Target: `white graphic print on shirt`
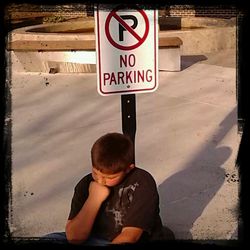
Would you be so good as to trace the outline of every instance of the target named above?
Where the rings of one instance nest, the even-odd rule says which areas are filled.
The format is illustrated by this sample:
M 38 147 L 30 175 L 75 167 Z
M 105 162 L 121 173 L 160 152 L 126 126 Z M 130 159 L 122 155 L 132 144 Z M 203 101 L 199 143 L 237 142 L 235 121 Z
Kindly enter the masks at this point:
M 118 194 L 119 198 L 114 206 L 111 209 L 111 204 L 108 203 L 106 208 L 106 212 L 110 212 L 113 214 L 115 222 L 115 228 L 123 226 L 123 218 L 129 207 L 133 199 L 134 193 L 139 184 L 137 182 L 135 183 L 130 185 L 126 187 L 123 187 L 119 189 Z

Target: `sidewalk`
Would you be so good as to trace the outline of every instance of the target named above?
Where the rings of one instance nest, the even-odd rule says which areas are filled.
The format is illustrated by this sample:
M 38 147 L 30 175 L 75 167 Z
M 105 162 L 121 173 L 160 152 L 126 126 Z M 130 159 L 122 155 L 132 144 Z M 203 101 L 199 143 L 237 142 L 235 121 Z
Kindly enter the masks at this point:
M 234 165 L 240 140 L 237 129 L 236 74 L 235 50 L 228 50 L 212 54 L 182 57 L 182 72 L 159 72 L 159 88 L 154 93 L 140 94 L 136 96 L 137 109 L 136 164 L 150 172 L 155 177 L 159 190 L 161 205 L 161 216 L 165 225 L 175 232 L 176 239 L 228 239 L 236 237 L 234 233 L 237 228 L 238 198 L 238 174 Z M 94 141 L 102 134 L 113 131 L 121 132 L 120 96 L 103 97 L 98 95 L 96 87 L 96 74 L 70 74 L 16 73 L 12 72 L 12 150 L 12 211 L 11 228 L 15 237 L 29 237 L 40 236 L 53 231 L 63 231 L 69 211 L 74 186 L 90 169 L 90 149 Z

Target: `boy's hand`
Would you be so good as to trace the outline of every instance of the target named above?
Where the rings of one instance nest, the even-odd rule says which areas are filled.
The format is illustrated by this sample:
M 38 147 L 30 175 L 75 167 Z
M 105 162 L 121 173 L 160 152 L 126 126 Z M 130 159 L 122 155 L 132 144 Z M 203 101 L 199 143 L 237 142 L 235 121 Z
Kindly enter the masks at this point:
M 110 192 L 110 189 L 106 186 L 100 184 L 95 181 L 92 181 L 89 186 L 89 197 L 90 197 L 94 199 L 100 201 L 98 202 L 103 202 L 108 196 Z

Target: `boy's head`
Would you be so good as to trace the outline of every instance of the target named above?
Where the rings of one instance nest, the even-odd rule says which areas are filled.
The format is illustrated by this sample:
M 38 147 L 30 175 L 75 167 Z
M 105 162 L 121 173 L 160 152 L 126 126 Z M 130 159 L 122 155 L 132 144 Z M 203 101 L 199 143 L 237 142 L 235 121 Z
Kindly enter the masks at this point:
M 129 137 L 125 135 L 118 133 L 108 133 L 98 139 L 93 145 L 91 151 L 91 157 L 93 169 L 93 176 L 99 176 L 110 177 L 110 178 L 122 175 L 128 173 L 134 166 L 133 162 L 134 156 L 134 148 L 133 143 Z
M 134 148 L 133 143 L 129 137 L 125 135 L 118 133 L 108 133 L 98 139 L 93 145 L 91 150 L 91 154 L 92 166 L 102 172 L 112 174 L 125 170 L 129 165 L 133 164 L 133 160 Z

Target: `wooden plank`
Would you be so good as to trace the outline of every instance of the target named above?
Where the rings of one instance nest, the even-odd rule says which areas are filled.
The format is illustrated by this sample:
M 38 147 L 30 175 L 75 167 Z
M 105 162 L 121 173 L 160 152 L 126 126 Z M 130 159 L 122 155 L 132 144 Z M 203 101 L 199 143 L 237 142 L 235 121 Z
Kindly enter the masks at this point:
M 28 50 L 31 51 L 35 51 L 39 50 L 44 51 L 53 51 L 84 50 L 95 50 L 95 40 L 91 40 L 73 41 L 26 41 L 16 40 L 18 41 L 9 42 L 7 46 L 7 50 L 24 51 Z
M 178 37 L 160 37 L 159 40 L 159 47 L 178 47 L 183 44 L 182 40 Z
M 31 51 L 35 51 L 39 50 L 44 51 L 52 51 L 85 50 L 95 50 L 95 40 L 93 39 L 92 40 L 88 40 L 66 41 L 31 41 L 19 40 L 7 43 L 7 50 L 24 51 L 28 50 Z M 160 37 L 159 40 L 159 47 L 180 47 L 181 44 L 182 46 L 182 40 L 178 37 Z

